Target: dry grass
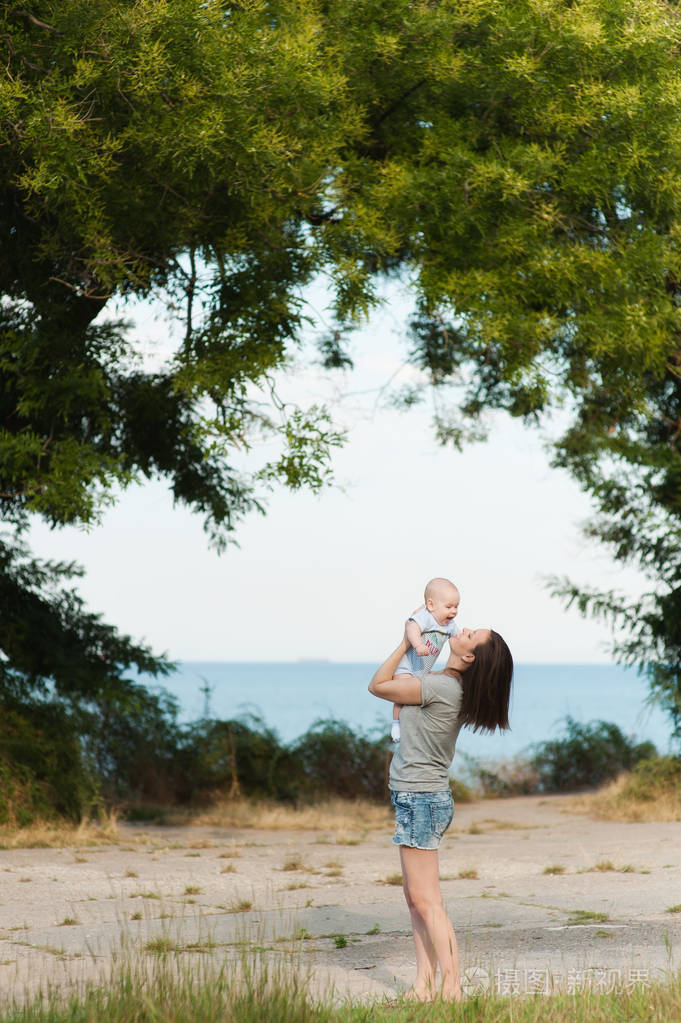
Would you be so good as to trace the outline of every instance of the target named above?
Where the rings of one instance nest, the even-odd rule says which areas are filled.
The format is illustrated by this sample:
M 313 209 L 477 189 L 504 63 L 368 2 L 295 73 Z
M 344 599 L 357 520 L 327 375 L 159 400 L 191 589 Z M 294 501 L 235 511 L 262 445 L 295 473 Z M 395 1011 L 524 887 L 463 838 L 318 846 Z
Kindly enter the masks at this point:
M 388 885 L 395 886 L 402 886 L 403 880 L 401 873 L 394 873 L 382 879 L 381 878 L 381 883 Z
M 543 826 L 538 824 L 530 824 L 495 818 L 485 818 L 475 823 L 484 825 L 486 830 L 531 830 Z
M 377 804 L 366 801 L 351 801 L 339 799 L 332 799 L 308 806 L 290 806 L 263 801 L 234 800 L 217 803 L 210 808 L 173 822 L 201 826 L 252 828 L 271 830 L 319 830 L 342 832 L 355 832 L 369 829 L 384 830 L 392 825 L 392 814 L 388 804 Z
M 587 872 L 615 872 L 617 869 L 612 861 L 608 859 L 599 861 L 587 869 Z
M 599 791 L 574 797 L 565 803 L 565 808 L 571 812 L 588 814 L 598 819 L 627 822 L 632 821 L 656 822 L 669 821 L 681 821 L 681 788 L 672 788 L 654 795 L 649 799 L 634 798 L 625 791 L 631 780 L 631 775 L 627 774 L 614 781 Z
M 118 820 L 116 814 L 112 812 L 97 821 L 83 821 L 77 825 L 65 822 L 39 821 L 22 828 L 0 827 L 0 848 L 5 849 L 30 848 L 54 848 L 95 846 L 117 844 L 121 839 L 118 829 Z
M 289 855 L 280 869 L 283 871 L 303 871 L 310 872 L 312 868 L 304 862 L 302 856 L 298 853 L 294 853 Z

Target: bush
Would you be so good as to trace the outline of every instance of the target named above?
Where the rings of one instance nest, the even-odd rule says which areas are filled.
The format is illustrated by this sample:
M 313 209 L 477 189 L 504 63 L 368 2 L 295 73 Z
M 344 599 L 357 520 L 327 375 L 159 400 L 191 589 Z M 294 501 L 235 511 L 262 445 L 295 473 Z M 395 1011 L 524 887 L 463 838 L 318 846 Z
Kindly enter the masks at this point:
M 530 763 L 537 776 L 537 790 L 543 792 L 563 792 L 596 787 L 616 777 L 625 770 L 631 770 L 639 761 L 657 754 L 654 745 L 649 742 L 637 743 L 623 735 L 618 725 L 598 720 L 583 725 L 568 716 L 565 720 L 565 737 L 530 746 Z
M 254 715 L 247 715 L 239 719 L 226 721 L 204 720 L 189 728 L 185 734 L 180 755 L 186 764 L 185 783 L 175 792 L 180 801 L 202 802 L 219 792 L 230 797 L 244 796 L 294 802 L 298 798 L 303 782 L 303 768 L 289 749 L 281 743 L 275 731 L 267 727 L 262 719 Z
M 537 774 L 531 762 L 521 756 L 497 763 L 485 763 L 468 755 L 467 760 L 467 769 L 476 789 L 485 797 L 499 798 L 536 793 L 538 789 L 538 781 Z
M 450 777 L 449 786 L 455 803 L 467 803 L 472 802 L 474 797 L 470 787 L 462 781 L 456 778 Z
M 145 771 L 123 776 L 132 813 L 158 811 L 158 804 L 205 804 L 218 796 L 269 799 L 292 803 L 334 796 L 383 800 L 386 794 L 387 746 L 383 739 L 372 739 L 333 719 L 317 721 L 305 734 L 290 745 L 282 744 L 275 732 L 257 715 L 247 715 L 228 721 L 202 720 L 177 733 L 175 745 L 170 744 L 168 756 L 151 756 L 151 763 Z
M 26 826 L 38 818 L 46 819 L 62 816 L 77 821 L 96 803 L 96 786 L 93 775 L 88 769 L 76 729 L 63 705 L 51 701 L 17 704 L 6 698 L 0 709 L 0 824 Z
M 670 793 L 678 793 L 681 789 L 681 757 L 660 756 L 643 759 L 636 764 L 631 775 L 619 794 L 624 799 L 630 798 L 637 800 L 651 801 Z
M 361 732 L 355 732 L 346 724 L 337 720 L 330 719 L 316 721 L 307 732 L 291 746 L 291 755 L 299 763 L 303 773 L 303 779 L 299 791 L 299 796 L 306 799 L 313 799 L 325 796 L 340 796 L 346 798 L 384 799 L 387 793 L 388 750 L 384 738 L 373 740 Z

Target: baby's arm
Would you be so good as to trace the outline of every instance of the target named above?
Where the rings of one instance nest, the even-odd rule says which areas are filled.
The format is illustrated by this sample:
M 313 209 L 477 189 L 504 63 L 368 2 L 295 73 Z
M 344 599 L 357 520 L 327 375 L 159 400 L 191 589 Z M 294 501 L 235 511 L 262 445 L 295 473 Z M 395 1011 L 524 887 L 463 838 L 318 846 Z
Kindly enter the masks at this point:
M 418 656 L 423 657 L 429 654 L 429 648 L 423 642 L 420 628 L 417 622 L 410 618 L 406 623 L 405 632 L 405 636 L 415 651 Z

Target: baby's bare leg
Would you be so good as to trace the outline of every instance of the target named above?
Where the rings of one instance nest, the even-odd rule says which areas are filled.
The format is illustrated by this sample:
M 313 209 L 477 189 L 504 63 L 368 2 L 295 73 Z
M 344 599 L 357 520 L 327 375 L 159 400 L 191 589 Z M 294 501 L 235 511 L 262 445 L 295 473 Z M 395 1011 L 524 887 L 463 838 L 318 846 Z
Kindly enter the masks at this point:
M 394 742 L 398 742 L 400 738 L 400 726 L 399 719 L 402 705 L 396 702 L 393 706 L 393 720 L 391 728 L 391 737 Z M 394 676 L 396 679 L 400 679 L 414 677 L 407 673 Z

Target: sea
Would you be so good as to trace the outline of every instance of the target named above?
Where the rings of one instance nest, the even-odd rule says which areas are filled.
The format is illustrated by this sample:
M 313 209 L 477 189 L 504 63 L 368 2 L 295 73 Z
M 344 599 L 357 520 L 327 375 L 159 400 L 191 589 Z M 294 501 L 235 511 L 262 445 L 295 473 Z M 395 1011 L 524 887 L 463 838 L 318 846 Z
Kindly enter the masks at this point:
M 291 743 L 318 720 L 335 719 L 373 737 L 388 733 L 392 713 L 390 703 L 373 697 L 366 689 L 377 664 L 306 661 L 291 663 L 221 662 L 182 662 L 162 686 L 178 700 L 180 722 L 188 723 L 206 717 L 226 720 L 253 715 L 274 731 L 283 743 Z M 634 670 L 615 665 L 571 664 L 518 664 L 515 669 L 510 715 L 511 731 L 482 736 L 463 729 L 457 743 L 457 753 L 488 763 L 511 759 L 538 743 L 562 736 L 566 716 L 582 723 L 597 721 L 615 722 L 626 736 L 652 741 L 660 753 L 671 751 L 669 719 L 659 707 L 650 704 L 647 681 Z

